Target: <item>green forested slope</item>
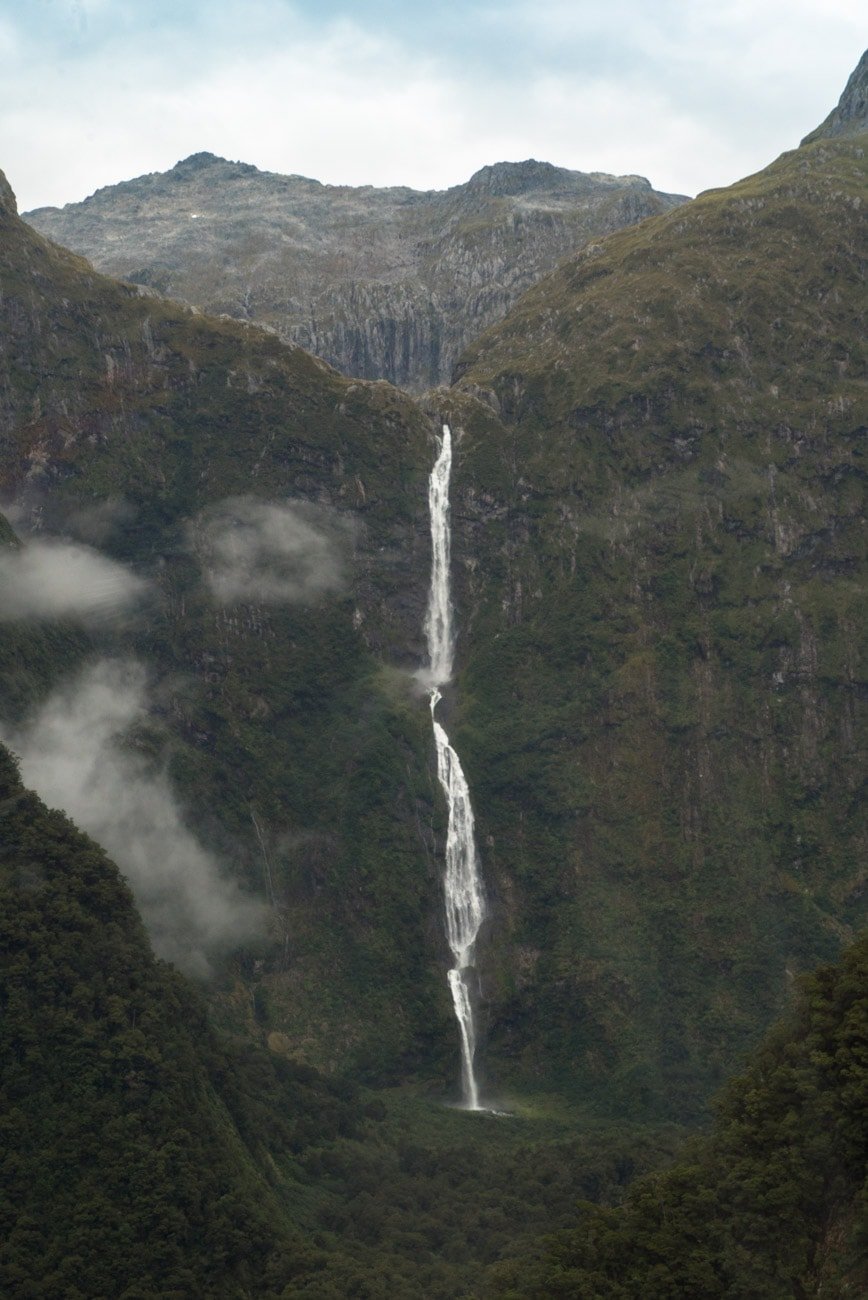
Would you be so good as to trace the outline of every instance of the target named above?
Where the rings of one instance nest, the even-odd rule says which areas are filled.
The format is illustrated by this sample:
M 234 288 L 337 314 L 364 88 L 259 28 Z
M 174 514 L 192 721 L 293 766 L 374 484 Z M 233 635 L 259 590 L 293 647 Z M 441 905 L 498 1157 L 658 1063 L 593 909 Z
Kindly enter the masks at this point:
M 0 624 L 0 678 L 3 700 L 2 719 L 8 723 L 21 721 L 48 694 L 60 671 L 73 669 L 84 662 L 92 649 L 91 639 L 82 627 L 68 619 L 39 624 L 29 620 L 13 620 L 4 618 Z M 0 559 L 9 553 L 7 548 L 19 549 L 20 541 L 5 515 L 0 514 Z
M 863 938 L 834 966 L 822 968 L 804 982 L 795 1012 L 773 1032 L 754 1056 L 746 1073 L 729 1084 L 718 1104 L 714 1133 L 694 1142 L 671 1171 L 636 1183 L 622 1208 L 608 1212 L 584 1205 L 580 1225 L 550 1238 L 533 1258 L 525 1257 L 492 1270 L 485 1294 L 534 1300 L 610 1298 L 616 1300 L 780 1300 L 810 1296 L 841 1298 L 865 1294 L 868 1283 L 868 1187 L 866 1176 L 866 1133 L 868 1129 L 868 939 Z
M 322 1082 L 258 1053 L 218 1041 L 205 1019 L 204 1006 L 174 971 L 154 961 L 126 884 L 99 848 L 23 789 L 9 753 L 0 748 L 0 1129 L 0 1290 L 6 1296 L 67 1298 L 267 1295 L 288 1282 L 317 1256 L 293 1234 L 280 1210 L 272 1155 L 292 1150 L 305 1130 L 321 1138 L 355 1129 L 357 1111 Z
M 352 384 L 307 354 L 235 322 L 208 319 L 98 275 L 82 260 L 50 244 L 21 222 L 4 180 L 0 208 L 0 497 L 15 500 L 22 528 L 91 537 L 97 525 L 100 547 L 149 582 L 150 596 L 136 618 L 79 632 L 72 624 L 47 626 L 37 642 L 31 624 L 0 625 L 3 716 L 17 722 L 55 685 L 98 657 L 133 658 L 147 665 L 155 699 L 149 742 L 157 761 L 165 761 L 189 822 L 228 866 L 261 893 L 267 873 L 272 913 L 267 946 L 255 969 L 257 1021 L 248 1016 L 251 1032 L 289 1034 L 293 1050 L 330 1067 L 349 1064 L 378 1077 L 433 1055 L 451 1061 L 454 1031 L 443 973 L 439 889 L 433 852 L 433 793 L 427 766 L 430 727 L 403 670 L 419 666 L 428 562 L 426 483 L 431 427 L 412 403 L 387 385 Z M 343 583 L 299 602 L 271 603 L 252 589 L 223 604 L 208 593 L 196 548 L 200 514 L 238 497 L 311 509 L 333 527 L 343 556 Z M 251 1000 L 240 988 L 223 1002 L 226 1016 L 247 1016 Z
M 794 973 L 832 955 L 865 916 L 866 600 L 864 314 L 866 160 L 864 135 L 807 144 L 757 175 L 584 251 L 527 294 L 507 319 L 469 350 L 452 393 L 431 397 L 460 429 L 454 496 L 459 620 L 460 704 L 454 734 L 476 800 L 487 874 L 496 904 L 488 953 L 493 1063 L 531 1079 L 547 1072 L 618 1109 L 661 1105 L 691 1114 L 783 1004 Z

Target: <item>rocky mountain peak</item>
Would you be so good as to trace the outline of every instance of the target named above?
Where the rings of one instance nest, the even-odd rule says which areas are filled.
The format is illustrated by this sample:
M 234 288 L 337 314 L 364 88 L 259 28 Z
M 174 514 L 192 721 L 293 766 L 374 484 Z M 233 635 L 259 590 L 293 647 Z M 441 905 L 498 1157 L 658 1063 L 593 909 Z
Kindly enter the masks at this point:
M 493 195 L 512 196 L 551 187 L 571 175 L 569 171 L 546 162 L 529 159 L 521 162 L 501 162 L 485 166 L 472 175 L 467 184 L 468 188 L 485 191 Z
M 227 160 L 208 151 L 199 151 L 179 161 L 172 170 L 182 169 L 186 171 L 201 170 L 208 168 L 214 164 L 225 163 Z
M 515 197 L 544 191 L 550 194 L 577 194 L 607 185 L 615 185 L 635 187 L 651 190 L 650 184 L 645 178 L 632 175 L 618 177 L 602 173 L 586 173 L 560 167 L 534 159 L 529 159 L 519 162 L 499 162 L 477 170 L 463 188 L 470 193 L 483 193 L 497 197 Z
M 252 164 L 229 160 L 207 151 L 200 151 L 178 161 L 167 174 L 168 179 L 176 180 L 197 178 L 210 171 L 224 175 L 228 173 L 234 175 L 255 175 L 260 170 Z
M 868 50 L 866 50 L 849 78 L 838 104 L 821 124 L 801 141 L 803 145 L 821 139 L 854 134 L 868 130 Z
M 17 204 L 15 195 L 4 173 L 0 170 L 0 213 L 7 215 L 17 216 Z
M 583 173 L 533 159 L 484 166 L 469 182 L 441 191 L 323 185 L 314 180 L 277 174 L 199 151 L 164 173 L 153 173 L 99 191 L 83 203 L 28 213 L 27 220 L 46 236 L 86 256 L 97 267 L 208 310 L 260 323 L 354 377 L 385 379 L 417 391 L 448 382 L 458 356 L 472 339 L 501 317 L 525 289 L 552 270 L 563 257 L 615 230 L 666 210 L 683 200 L 655 192 L 644 178 Z

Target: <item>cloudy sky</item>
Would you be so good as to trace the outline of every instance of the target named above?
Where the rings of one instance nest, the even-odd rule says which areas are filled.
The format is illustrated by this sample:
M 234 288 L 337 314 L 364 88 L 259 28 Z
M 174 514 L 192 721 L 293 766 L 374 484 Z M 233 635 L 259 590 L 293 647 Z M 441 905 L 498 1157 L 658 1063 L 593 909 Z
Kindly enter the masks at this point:
M 577 169 L 644 173 L 658 188 L 691 194 L 745 176 L 793 145 L 832 109 L 867 40 L 862 0 L 413 0 L 0 0 L 0 161 L 23 208 L 80 200 L 99 186 L 168 167 L 199 150 L 333 183 L 406 184 L 440 189 L 459 182 L 486 163 L 535 157 Z

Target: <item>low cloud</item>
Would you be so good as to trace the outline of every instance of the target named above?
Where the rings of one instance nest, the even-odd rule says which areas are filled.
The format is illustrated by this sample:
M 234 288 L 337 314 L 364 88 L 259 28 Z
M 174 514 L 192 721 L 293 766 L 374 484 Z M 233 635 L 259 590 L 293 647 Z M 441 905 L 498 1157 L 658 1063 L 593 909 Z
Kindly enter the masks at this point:
M 109 496 L 87 506 L 81 506 L 68 512 L 62 520 L 62 530 L 81 541 L 94 546 L 104 544 L 107 538 L 122 527 L 130 527 L 136 516 L 136 509 L 121 496 Z
M 0 621 L 70 617 L 100 621 L 130 607 L 144 594 L 146 583 L 127 569 L 86 546 L 69 543 L 39 540 L 0 550 Z
M 103 847 L 120 867 L 132 887 L 157 953 L 192 975 L 207 976 L 212 956 L 255 936 L 263 927 L 265 911 L 225 875 L 220 865 L 187 828 L 166 774 L 153 768 L 123 740 L 147 715 L 147 679 L 143 668 L 134 662 L 103 661 L 50 698 L 28 725 L 1 737 L 20 756 L 23 779 L 50 806 L 62 809 Z
M 222 603 L 253 602 L 268 604 L 307 603 L 344 586 L 344 556 L 349 538 L 349 525 L 331 512 L 306 502 L 276 504 L 239 496 L 216 505 L 201 515 L 191 529 L 192 543 L 214 596 Z

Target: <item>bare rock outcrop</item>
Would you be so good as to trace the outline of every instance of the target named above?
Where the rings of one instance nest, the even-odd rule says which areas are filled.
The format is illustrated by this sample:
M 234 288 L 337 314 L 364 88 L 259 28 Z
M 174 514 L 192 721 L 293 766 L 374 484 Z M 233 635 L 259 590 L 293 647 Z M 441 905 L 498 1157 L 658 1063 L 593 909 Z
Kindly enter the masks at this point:
M 170 169 L 99 190 L 81 203 L 33 211 L 25 217 L 39 232 L 89 258 L 99 269 L 208 310 L 260 323 L 320 356 L 350 377 L 387 380 L 415 391 L 449 382 L 456 357 L 486 328 L 503 317 L 520 294 L 584 244 L 682 202 L 681 197 L 656 192 L 644 178 L 572 171 L 534 160 L 485 166 L 465 184 L 438 193 L 391 188 L 329 186 L 300 176 L 282 176 L 200 152 Z

